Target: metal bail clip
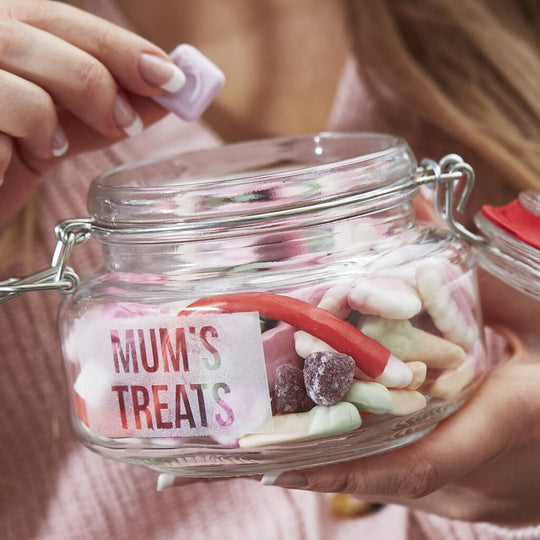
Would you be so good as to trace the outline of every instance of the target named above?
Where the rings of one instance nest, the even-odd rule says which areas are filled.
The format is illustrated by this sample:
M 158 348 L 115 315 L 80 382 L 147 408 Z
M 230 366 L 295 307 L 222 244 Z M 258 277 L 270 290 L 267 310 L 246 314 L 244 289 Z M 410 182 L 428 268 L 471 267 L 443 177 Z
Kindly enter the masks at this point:
M 80 282 L 78 275 L 67 264 L 70 255 L 74 247 L 86 241 L 90 236 L 92 226 L 90 218 L 81 218 L 62 221 L 55 228 L 55 234 L 58 241 L 52 259 L 50 267 L 23 278 L 13 278 L 0 282 L 0 304 L 30 291 L 57 290 L 64 294 L 68 294 L 76 290 Z
M 433 204 L 436 215 L 454 232 L 470 243 L 476 246 L 485 246 L 488 241 L 485 237 L 474 234 L 455 219 L 453 211 L 463 212 L 465 208 L 474 185 L 475 177 L 473 168 L 457 154 L 448 154 L 438 162 L 427 158 L 422 160 L 417 172 L 417 183 L 422 184 L 434 183 Z M 460 192 L 459 199 L 456 206 L 456 198 Z

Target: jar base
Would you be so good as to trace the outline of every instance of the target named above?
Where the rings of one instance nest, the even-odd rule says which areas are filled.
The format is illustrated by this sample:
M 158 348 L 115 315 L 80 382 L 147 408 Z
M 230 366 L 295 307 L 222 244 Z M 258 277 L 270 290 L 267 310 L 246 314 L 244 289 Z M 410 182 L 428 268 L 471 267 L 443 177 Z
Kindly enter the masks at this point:
M 228 448 L 213 445 L 206 442 L 187 444 L 174 448 L 137 448 L 137 457 L 128 455 L 132 452 L 128 449 L 97 447 L 87 440 L 86 444 L 89 448 L 108 458 L 139 465 L 159 473 L 163 473 L 192 478 L 226 478 L 259 475 L 271 472 L 306 468 L 348 461 L 396 449 L 419 440 L 430 433 L 440 421 L 449 416 L 465 403 L 461 401 L 429 408 L 419 414 L 401 418 L 391 417 L 387 419 L 368 417 L 360 429 L 345 434 L 272 446 L 267 446 L 254 449 Z

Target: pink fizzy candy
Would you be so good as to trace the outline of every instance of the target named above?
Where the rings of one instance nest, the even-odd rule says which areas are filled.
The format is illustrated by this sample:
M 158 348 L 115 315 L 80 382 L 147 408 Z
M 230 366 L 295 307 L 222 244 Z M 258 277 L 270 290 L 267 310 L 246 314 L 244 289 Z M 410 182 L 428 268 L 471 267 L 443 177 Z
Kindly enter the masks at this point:
M 290 365 L 301 369 L 303 365 L 303 358 L 297 355 L 294 348 L 294 335 L 295 331 L 294 327 L 284 323 L 279 323 L 277 326 L 267 331 L 262 334 L 263 346 L 268 382 L 271 389 L 275 382 L 277 369 L 282 365 Z
M 193 46 L 186 44 L 181 44 L 175 48 L 169 56 L 185 75 L 187 81 L 179 91 L 152 98 L 159 104 L 184 120 L 193 121 L 199 118 L 224 85 L 225 77 L 222 71 Z

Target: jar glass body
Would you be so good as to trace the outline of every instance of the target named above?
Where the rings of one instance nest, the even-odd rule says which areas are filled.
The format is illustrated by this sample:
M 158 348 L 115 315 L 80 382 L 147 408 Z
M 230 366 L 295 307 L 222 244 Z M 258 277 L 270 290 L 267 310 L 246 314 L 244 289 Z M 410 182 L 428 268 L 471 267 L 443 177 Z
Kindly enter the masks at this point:
M 204 477 L 247 475 L 347 460 L 394 448 L 418 439 L 464 404 L 487 371 L 472 251 L 447 231 L 417 226 L 411 200 L 418 190 L 410 181 L 417 168 L 406 142 L 395 137 L 372 134 L 322 134 L 312 137 L 268 140 L 231 145 L 116 169 L 95 181 L 88 196 L 94 235 L 104 246 L 105 267 L 82 281 L 78 290 L 64 301 L 59 318 L 74 429 L 82 442 L 102 455 L 174 474 Z

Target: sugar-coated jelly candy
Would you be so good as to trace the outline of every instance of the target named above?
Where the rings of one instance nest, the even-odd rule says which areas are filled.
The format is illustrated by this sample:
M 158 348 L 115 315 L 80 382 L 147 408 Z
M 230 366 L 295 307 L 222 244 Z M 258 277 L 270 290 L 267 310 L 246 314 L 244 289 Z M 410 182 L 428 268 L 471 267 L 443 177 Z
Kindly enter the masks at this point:
M 303 371 L 295 366 L 287 364 L 282 364 L 276 371 L 276 376 L 274 388 L 274 406 L 277 413 L 285 414 L 310 411 L 315 405 L 308 395 L 305 388 Z
M 304 367 L 304 380 L 307 393 L 314 402 L 319 405 L 333 405 L 341 401 L 351 386 L 354 374 L 355 366 L 354 360 L 349 356 L 341 353 L 326 351 L 322 351 L 312 353 L 306 357 Z

